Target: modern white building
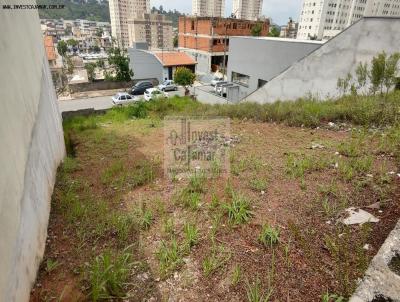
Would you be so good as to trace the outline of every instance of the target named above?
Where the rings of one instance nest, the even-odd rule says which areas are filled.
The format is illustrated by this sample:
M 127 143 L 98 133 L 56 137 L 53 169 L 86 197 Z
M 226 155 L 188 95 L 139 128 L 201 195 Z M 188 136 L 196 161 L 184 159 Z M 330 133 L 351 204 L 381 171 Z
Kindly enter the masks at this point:
M 129 46 L 133 46 L 133 43 L 142 42 L 146 42 L 150 49 L 173 49 L 173 36 L 172 21 L 167 18 L 166 16 L 158 14 L 154 14 L 142 13 L 141 15 L 137 15 L 136 18 L 128 20 L 128 32 Z
M 225 0 L 192 0 L 192 14 L 193 16 L 202 17 L 223 17 L 225 13 Z
M 109 0 L 110 19 L 111 23 L 112 35 L 116 40 L 119 46 L 126 49 L 129 45 L 129 40 L 128 21 L 134 19 L 139 15 L 150 12 L 150 0 Z
M 263 0 L 233 0 L 232 15 L 236 16 L 236 18 L 241 19 L 252 20 L 256 20 L 260 18 L 262 10 Z
M 364 16 L 400 16 L 400 0 L 304 0 L 301 13 L 299 20 L 299 27 L 297 37 L 299 39 L 312 39 L 325 40 L 333 37 Z

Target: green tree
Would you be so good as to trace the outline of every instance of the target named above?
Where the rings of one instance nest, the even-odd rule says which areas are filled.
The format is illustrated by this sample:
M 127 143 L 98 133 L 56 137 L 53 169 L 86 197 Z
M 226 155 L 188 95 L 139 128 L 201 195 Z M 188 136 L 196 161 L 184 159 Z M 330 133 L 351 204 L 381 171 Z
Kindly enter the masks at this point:
M 368 78 L 368 65 L 367 63 L 363 64 L 361 61 L 357 66 L 355 73 L 356 73 L 357 85 L 357 89 L 362 89 L 366 86 Z
M 68 45 L 72 47 L 76 47 L 78 45 L 78 41 L 74 39 L 68 39 L 67 42 Z
M 94 51 L 92 52 L 98 53 L 101 51 L 100 47 L 98 45 L 94 45 L 96 46 L 93 46 L 92 50 Z
M 66 54 L 68 50 L 68 47 L 66 42 L 61 40 L 61 41 L 58 42 L 57 46 L 57 50 L 59 54 L 63 57 L 65 57 Z
M 113 81 L 130 81 L 133 75 L 133 71 L 129 68 L 129 57 L 128 57 L 122 52 L 120 48 L 116 47 L 115 48 L 111 48 L 108 53 L 109 54 L 108 61 L 109 65 L 113 68 L 115 72 L 115 76 L 111 77 Z M 107 78 L 110 79 L 110 77 Z
M 185 87 L 185 95 L 189 95 L 189 91 L 188 87 L 192 85 L 193 85 L 194 82 L 196 77 L 194 73 L 189 69 L 185 67 L 181 67 L 177 68 L 174 74 L 174 82 L 179 85 L 181 85 Z
M 103 29 L 102 28 L 98 28 L 96 31 L 95 35 L 100 38 L 102 37 L 103 33 Z
M 93 81 L 95 78 L 95 70 L 97 65 L 95 64 L 97 63 L 86 63 L 85 65 L 85 69 L 86 69 L 89 81 Z
M 68 74 L 72 75 L 74 70 L 74 67 L 71 56 L 66 56 L 67 72 Z
M 387 58 L 385 65 L 385 70 L 383 78 L 383 83 L 386 88 L 386 94 L 388 94 L 390 90 L 393 86 L 397 84 L 397 77 L 396 77 L 399 72 L 399 67 L 400 53 L 394 53 Z
M 261 36 L 262 29 L 262 25 L 261 23 L 257 23 L 252 27 L 251 32 L 252 36 Z
M 379 89 L 382 95 L 383 92 L 383 86 L 384 86 L 383 82 L 385 71 L 386 58 L 387 56 L 385 52 L 382 52 L 372 59 L 372 65 L 370 75 L 369 75 L 372 86 L 371 91 L 375 94 Z
M 280 36 L 280 32 L 276 26 L 271 26 L 270 32 L 269 32 L 268 36 L 271 37 L 278 37 Z
M 352 77 L 351 73 L 348 73 L 345 78 L 338 78 L 337 83 L 337 87 L 342 95 L 344 95 L 348 92 L 349 88 L 351 88 L 353 87 L 352 83 L 351 85 Z M 354 89 L 350 89 L 353 91 L 354 91 Z
M 178 47 L 179 42 L 178 37 L 179 36 L 175 35 L 173 41 L 173 45 L 174 47 Z

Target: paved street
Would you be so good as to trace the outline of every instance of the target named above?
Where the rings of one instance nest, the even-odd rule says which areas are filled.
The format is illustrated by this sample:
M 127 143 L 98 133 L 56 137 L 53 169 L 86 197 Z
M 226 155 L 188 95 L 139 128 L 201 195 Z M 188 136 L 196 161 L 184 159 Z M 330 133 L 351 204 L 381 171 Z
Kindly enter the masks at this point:
M 62 112 L 75 111 L 83 109 L 86 109 L 93 108 L 97 110 L 112 108 L 113 104 L 110 96 L 101 96 L 103 97 L 87 98 L 81 99 L 67 100 L 59 101 L 59 105 L 61 113 Z
M 113 107 L 113 102 L 112 104 L 111 96 L 100 96 L 102 97 L 85 98 L 70 100 L 59 100 L 59 105 L 61 113 L 62 112 L 74 111 L 93 108 L 97 110 L 107 109 Z M 180 87 L 177 92 L 174 91 L 168 92 L 169 96 L 177 95 L 182 96 L 184 95 L 184 89 Z

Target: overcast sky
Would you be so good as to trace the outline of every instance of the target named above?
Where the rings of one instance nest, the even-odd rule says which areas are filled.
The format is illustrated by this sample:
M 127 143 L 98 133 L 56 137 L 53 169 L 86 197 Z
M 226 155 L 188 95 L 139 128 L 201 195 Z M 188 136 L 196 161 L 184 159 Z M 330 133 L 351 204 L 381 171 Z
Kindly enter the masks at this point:
M 274 23 L 281 25 L 286 24 L 290 16 L 297 22 L 300 11 L 302 0 L 263 0 L 263 14 L 267 16 L 272 18 Z M 151 6 L 160 7 L 158 6 L 163 5 L 164 9 L 176 9 L 181 12 L 187 13 L 191 13 L 191 0 L 151 0 Z M 226 0 L 226 15 L 230 15 L 233 0 Z

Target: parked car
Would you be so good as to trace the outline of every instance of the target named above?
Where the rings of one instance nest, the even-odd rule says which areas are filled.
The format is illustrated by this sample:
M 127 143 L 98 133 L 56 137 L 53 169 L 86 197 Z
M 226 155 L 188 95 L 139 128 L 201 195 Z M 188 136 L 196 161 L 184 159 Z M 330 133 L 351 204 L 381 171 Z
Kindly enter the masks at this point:
M 136 84 L 136 85 L 132 87 L 131 91 L 131 95 L 140 95 L 145 93 L 146 89 L 153 88 L 154 86 L 152 82 L 148 81 L 141 81 Z
M 219 86 L 224 85 L 222 84 L 226 84 L 229 82 L 225 81 L 221 81 L 217 83 L 216 84 L 214 87 L 214 92 L 217 93 L 218 93 Z
M 158 89 L 160 89 L 162 91 L 176 91 L 178 90 L 178 86 L 175 84 L 173 80 L 167 80 L 163 83 L 159 85 L 158 84 Z
M 127 93 L 123 92 L 119 93 L 116 94 L 116 95 L 112 97 L 112 100 L 113 104 L 117 105 L 121 105 L 133 102 L 137 100 L 137 98 Z
M 167 96 L 169 95 L 165 92 L 160 90 L 161 89 L 155 88 L 150 88 L 146 90 L 144 94 L 144 99 L 147 101 L 163 98 L 169 97 Z
M 219 83 L 225 80 L 223 79 L 225 78 L 216 76 L 211 80 L 211 86 L 215 86 Z

